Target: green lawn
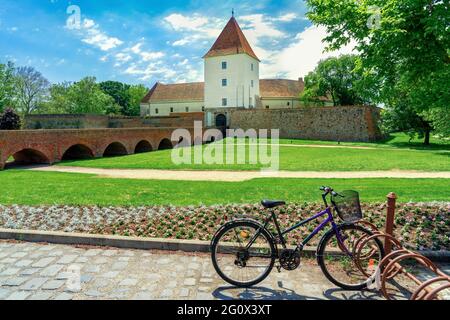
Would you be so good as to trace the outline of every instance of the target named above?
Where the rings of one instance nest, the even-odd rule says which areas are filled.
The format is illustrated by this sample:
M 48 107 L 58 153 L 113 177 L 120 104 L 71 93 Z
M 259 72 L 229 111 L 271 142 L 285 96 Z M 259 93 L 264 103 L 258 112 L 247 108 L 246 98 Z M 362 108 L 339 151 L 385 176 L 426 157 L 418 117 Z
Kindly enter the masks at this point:
M 431 144 L 427 146 L 423 144 L 423 139 L 417 139 L 417 138 L 410 140 L 409 136 L 405 134 L 401 133 L 396 133 L 382 141 L 374 143 L 352 142 L 321 141 L 313 140 L 285 139 L 280 139 L 280 143 L 285 144 L 312 145 L 335 145 L 348 146 L 357 146 L 377 148 L 390 148 L 403 149 L 426 150 L 445 150 L 450 151 L 450 139 L 441 139 L 434 137 L 431 138 Z
M 400 202 L 445 201 L 450 201 L 449 179 L 289 179 L 258 179 L 246 182 L 233 183 L 227 182 L 150 181 L 146 180 L 106 179 L 89 175 L 60 173 L 50 173 L 15 170 L 0 172 L 1 191 L 0 198 L 0 204 L 43 205 L 63 204 L 72 205 L 99 205 L 103 206 L 126 205 L 201 205 L 256 203 L 265 198 L 282 199 L 292 203 L 317 202 L 321 200 L 318 188 L 323 185 L 330 185 L 338 190 L 351 189 L 358 190 L 361 194 L 362 201 L 370 203 L 384 201 L 387 194 L 392 191 L 398 193 Z
M 450 151 L 440 150 L 414 150 L 387 148 L 367 149 L 330 148 L 290 147 L 280 146 L 280 169 L 290 171 L 370 171 L 393 170 L 440 171 L 450 171 Z M 161 151 L 120 157 L 78 161 L 68 161 L 58 164 L 68 166 L 89 167 L 115 169 L 163 169 L 207 170 L 211 169 L 220 170 L 258 170 L 264 166 L 260 164 L 249 164 L 247 155 L 247 163 L 227 165 L 221 164 L 189 164 L 175 165 L 171 158 L 172 150 Z M 211 144 L 202 148 L 210 148 Z M 226 157 L 225 151 L 222 159 Z M 197 150 L 203 147 L 196 147 Z

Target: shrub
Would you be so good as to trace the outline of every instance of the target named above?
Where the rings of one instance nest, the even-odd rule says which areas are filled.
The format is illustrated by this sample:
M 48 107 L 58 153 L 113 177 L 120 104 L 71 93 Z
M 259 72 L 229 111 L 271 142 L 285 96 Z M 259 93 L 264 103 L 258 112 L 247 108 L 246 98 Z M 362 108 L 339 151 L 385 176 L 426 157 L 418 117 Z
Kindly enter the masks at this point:
M 21 120 L 19 115 L 11 108 L 7 108 L 2 115 L 0 119 L 0 130 L 19 130 L 21 127 Z

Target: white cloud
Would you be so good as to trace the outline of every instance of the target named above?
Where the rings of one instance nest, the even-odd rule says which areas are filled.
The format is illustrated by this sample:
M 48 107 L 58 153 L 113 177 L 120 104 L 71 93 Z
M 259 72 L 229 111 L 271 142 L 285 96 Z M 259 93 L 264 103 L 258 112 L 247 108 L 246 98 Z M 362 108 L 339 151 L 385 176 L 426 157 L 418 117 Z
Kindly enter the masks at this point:
M 81 25 L 81 28 L 77 31 L 82 38 L 82 42 L 86 43 L 98 48 L 103 51 L 108 51 L 117 47 L 123 44 L 123 41 L 115 37 L 111 37 L 101 30 L 98 24 L 96 24 L 94 20 L 90 19 L 84 19 Z
M 204 26 L 208 23 L 208 19 L 206 17 L 198 16 L 200 15 L 195 15 L 192 17 L 185 16 L 180 14 L 172 14 L 164 18 L 165 21 L 170 24 L 172 28 L 176 31 L 189 30 L 193 30 L 201 27 Z
M 277 18 L 274 18 L 274 21 L 286 22 L 290 22 L 298 18 L 297 14 L 293 13 L 289 13 L 282 15 Z
M 289 46 L 279 52 L 273 54 L 268 61 L 264 61 L 261 67 L 262 77 L 270 77 L 285 76 L 292 79 L 305 76 L 316 68 L 319 61 L 333 56 L 338 56 L 342 54 L 352 54 L 356 44 L 353 42 L 337 51 L 331 52 L 325 52 L 326 44 L 322 41 L 327 35 L 325 27 L 311 26 L 295 36 L 295 41 Z
M 118 53 L 115 55 L 115 59 L 119 62 L 123 62 L 122 63 L 130 61 L 132 59 L 131 55 L 130 55 L 126 53 L 120 52 L 122 53 Z

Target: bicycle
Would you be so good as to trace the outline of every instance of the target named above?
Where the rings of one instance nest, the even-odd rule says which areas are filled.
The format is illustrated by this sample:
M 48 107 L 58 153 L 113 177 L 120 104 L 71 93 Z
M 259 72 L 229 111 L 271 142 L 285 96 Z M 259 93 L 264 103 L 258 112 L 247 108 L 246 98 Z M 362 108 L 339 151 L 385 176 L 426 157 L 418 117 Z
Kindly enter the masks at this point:
M 274 201 L 264 200 L 261 205 L 271 212 L 263 223 L 250 219 L 242 218 L 231 221 L 222 226 L 214 236 L 211 242 L 211 255 L 214 268 L 222 279 L 234 286 L 246 288 L 254 286 L 265 280 L 270 275 L 278 259 L 277 269 L 280 273 L 282 269 L 293 271 L 299 268 L 301 263 L 301 254 L 308 243 L 330 223 L 332 227 L 321 239 L 316 253 L 319 266 L 324 274 L 332 283 L 345 290 L 361 290 L 367 288 L 368 280 L 367 274 L 374 274 L 377 266 L 385 256 L 383 245 L 379 239 L 374 239 L 365 244 L 365 248 L 357 248 L 361 238 L 373 235 L 371 231 L 354 223 L 362 219 L 362 213 L 358 193 L 354 191 L 335 192 L 332 187 L 321 187 L 323 201 L 326 209 L 282 232 L 274 209 L 287 204 L 283 201 Z M 327 217 L 310 235 L 294 248 L 288 246 L 285 236 L 298 228 L 322 217 Z M 337 225 L 333 213 L 333 209 L 345 223 Z M 267 229 L 272 220 L 277 234 L 272 233 Z M 354 260 L 356 249 L 360 249 L 358 264 Z M 328 205 L 327 196 L 331 196 L 332 207 Z

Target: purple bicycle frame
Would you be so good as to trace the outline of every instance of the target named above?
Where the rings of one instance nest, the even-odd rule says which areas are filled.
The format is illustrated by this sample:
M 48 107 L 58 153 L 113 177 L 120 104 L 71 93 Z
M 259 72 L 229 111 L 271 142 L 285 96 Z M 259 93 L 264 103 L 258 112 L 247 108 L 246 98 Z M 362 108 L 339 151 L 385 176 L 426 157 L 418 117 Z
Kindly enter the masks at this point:
M 281 230 L 274 211 L 264 224 L 264 228 L 268 228 L 267 227 L 271 219 L 274 221 L 281 243 L 285 249 L 286 247 L 286 241 L 284 238 L 285 235 L 293 231 L 310 222 L 318 219 L 323 216 L 328 215 L 325 221 L 322 222 L 302 243 L 298 245 L 298 249 L 301 250 L 322 230 L 330 223 L 336 235 L 338 241 L 345 250 L 347 254 L 351 255 L 347 248 L 345 246 L 337 225 L 336 225 L 330 206 L 327 209 L 305 220 L 300 222 L 294 226 L 282 232 Z M 249 245 L 250 247 L 254 241 L 250 241 Z

